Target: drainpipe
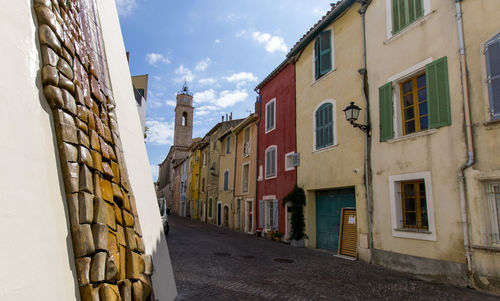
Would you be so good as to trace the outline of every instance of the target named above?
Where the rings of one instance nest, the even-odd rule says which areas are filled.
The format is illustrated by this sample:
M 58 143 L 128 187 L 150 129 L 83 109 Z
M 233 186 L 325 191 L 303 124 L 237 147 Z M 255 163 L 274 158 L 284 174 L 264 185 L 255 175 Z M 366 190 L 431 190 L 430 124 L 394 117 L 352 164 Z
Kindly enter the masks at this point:
M 258 99 L 258 103 L 257 122 L 257 136 L 256 141 L 257 139 L 256 148 L 256 166 L 255 189 L 255 196 L 252 215 L 253 221 L 252 220 L 253 225 L 253 229 L 255 229 L 255 234 L 257 235 L 258 224 L 257 222 L 259 199 L 258 194 L 259 196 L 259 183 L 258 179 L 259 175 L 259 134 L 260 130 L 261 112 L 262 102 L 260 88 L 259 90 L 255 89 L 254 91 L 258 94 L 257 99 Z
M 362 45 L 363 67 L 358 71 L 363 78 L 362 89 L 366 110 L 364 111 L 366 123 L 369 128 L 368 132 L 365 135 L 364 147 L 365 179 L 366 198 L 368 214 L 368 247 L 371 251 L 373 248 L 373 205 L 372 182 L 371 157 L 371 122 L 370 113 L 369 90 L 367 75 L 366 43 L 366 30 L 365 15 L 367 8 L 371 2 L 371 0 L 361 0 L 362 5 L 358 11 L 361 16 L 362 24 Z M 370 252 L 370 263 L 372 256 Z
M 467 150 L 467 161 L 458 169 L 458 179 L 460 198 L 461 214 L 463 235 L 464 247 L 464 251 L 467 263 L 467 268 L 468 286 L 473 287 L 472 268 L 470 245 L 470 237 L 468 225 L 468 202 L 465 185 L 465 177 L 464 173 L 467 168 L 473 165 L 475 161 L 474 148 L 472 134 L 472 127 L 470 109 L 470 102 L 468 88 L 468 81 L 466 59 L 461 8 L 461 0 L 455 0 L 456 8 L 456 13 L 458 36 L 460 58 L 461 70 L 462 92 L 464 111 L 465 135 Z
M 233 177 L 233 181 L 232 198 L 232 202 L 235 201 L 235 197 L 236 179 L 237 161 L 238 143 L 238 139 L 237 135 L 234 130 L 234 128 L 230 131 L 236 135 L 234 135 L 235 145 L 234 162 Z M 239 214 L 238 218 L 240 225 L 238 225 L 240 228 L 239 230 L 241 231 L 241 214 Z M 239 202 L 239 200 L 236 202 L 234 202 L 235 206 L 234 210 L 236 211 L 236 214 L 238 214 L 237 210 L 237 202 Z M 233 221 L 233 230 L 235 227 L 235 221 Z M 240 206 L 240 210 L 241 212 L 241 208 Z

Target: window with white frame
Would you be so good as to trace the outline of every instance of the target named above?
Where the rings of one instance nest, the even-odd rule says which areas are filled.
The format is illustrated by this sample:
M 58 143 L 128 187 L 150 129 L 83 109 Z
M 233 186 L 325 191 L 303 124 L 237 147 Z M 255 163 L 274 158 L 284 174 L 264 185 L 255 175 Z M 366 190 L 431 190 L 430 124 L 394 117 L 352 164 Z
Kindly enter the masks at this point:
M 491 242 L 495 244 L 500 244 L 500 239 L 499 235 L 500 229 L 500 182 L 492 182 L 487 184 L 487 191 L 490 215 L 491 233 Z
M 399 237 L 436 241 L 436 234 L 434 218 L 434 211 L 431 180 L 430 172 L 420 172 L 416 173 L 389 176 L 389 187 L 391 208 L 392 236 Z
M 278 231 L 279 226 L 279 211 L 278 200 L 274 199 L 269 199 L 265 200 L 259 200 L 259 228 L 266 230 Z
M 317 80 L 324 75 L 332 70 L 333 66 L 333 55 L 332 30 L 325 30 L 318 34 L 315 41 L 314 52 L 315 79 Z
M 249 170 L 250 163 L 247 163 L 243 165 L 242 172 L 242 193 L 248 193 L 249 191 L 249 178 L 250 168 Z
M 276 104 L 276 99 L 274 98 L 266 104 L 266 124 L 265 122 L 266 128 L 266 133 L 274 129 L 275 129 L 275 121 L 276 111 L 275 113 L 276 108 L 274 107 L 276 107 L 275 102 Z
M 387 37 L 389 38 L 392 36 L 397 34 L 431 12 L 430 7 L 431 0 L 386 0 L 386 6 L 387 14 L 386 12 L 387 22 Z
M 298 167 L 300 159 L 300 157 L 298 153 L 292 152 L 288 152 L 290 153 L 285 154 L 285 171 L 287 171 L 294 170 L 297 165 Z
M 334 145 L 335 133 L 335 107 L 333 102 L 329 101 L 325 101 L 317 107 L 314 113 L 314 150 L 318 150 Z
M 266 151 L 265 164 L 266 168 L 265 169 L 265 177 L 268 178 L 275 177 L 276 175 L 276 163 L 277 147 L 275 146 L 270 146 Z
M 487 42 L 485 46 L 486 66 L 489 97 L 491 119 L 496 120 L 500 119 L 500 33 L 499 33 Z
M 228 188 L 229 182 L 229 171 L 227 170 L 225 171 L 224 172 L 224 191 L 225 191 L 229 190 L 229 186 Z
M 248 126 L 244 131 L 244 138 L 243 153 L 244 157 L 248 157 L 250 154 L 250 126 Z

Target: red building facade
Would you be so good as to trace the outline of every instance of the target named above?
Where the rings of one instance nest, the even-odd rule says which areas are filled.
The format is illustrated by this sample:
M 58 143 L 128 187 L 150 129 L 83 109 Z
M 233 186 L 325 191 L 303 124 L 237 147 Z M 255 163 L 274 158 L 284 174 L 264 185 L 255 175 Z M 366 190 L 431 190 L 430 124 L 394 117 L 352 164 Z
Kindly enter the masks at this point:
M 259 94 L 259 99 L 258 109 L 259 113 L 258 132 L 258 142 L 257 163 L 258 167 L 256 224 L 261 231 L 278 231 L 284 233 L 287 238 L 290 232 L 289 215 L 287 205 L 283 204 L 283 199 L 292 189 L 296 183 L 296 160 L 295 101 L 295 68 L 292 60 L 287 59 L 256 87 Z

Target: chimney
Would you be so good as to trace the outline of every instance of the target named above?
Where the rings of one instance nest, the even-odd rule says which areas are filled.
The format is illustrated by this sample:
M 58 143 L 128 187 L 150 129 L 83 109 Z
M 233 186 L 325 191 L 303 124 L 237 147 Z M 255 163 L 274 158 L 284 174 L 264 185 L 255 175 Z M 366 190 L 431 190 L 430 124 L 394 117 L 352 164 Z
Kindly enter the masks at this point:
M 226 115 L 225 120 L 228 121 L 229 119 L 228 118 L 228 114 L 226 112 Z
M 229 118 L 230 122 L 232 119 L 232 113 L 231 111 Z
M 222 115 L 221 118 L 221 122 L 224 122 L 224 115 Z

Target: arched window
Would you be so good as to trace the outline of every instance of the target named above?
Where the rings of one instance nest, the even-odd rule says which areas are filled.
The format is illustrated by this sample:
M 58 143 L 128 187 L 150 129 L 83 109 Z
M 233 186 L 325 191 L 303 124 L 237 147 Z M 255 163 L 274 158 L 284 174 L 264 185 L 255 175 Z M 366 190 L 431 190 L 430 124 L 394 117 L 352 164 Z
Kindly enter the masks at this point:
M 186 126 L 187 124 L 187 118 L 188 116 L 186 112 L 183 112 L 182 119 L 182 126 Z
M 315 115 L 315 149 L 317 150 L 334 144 L 334 134 L 333 109 L 333 104 L 328 102 L 323 104 L 316 110 Z
M 229 172 L 227 169 L 224 173 L 224 190 L 226 191 L 228 190 L 229 176 Z

